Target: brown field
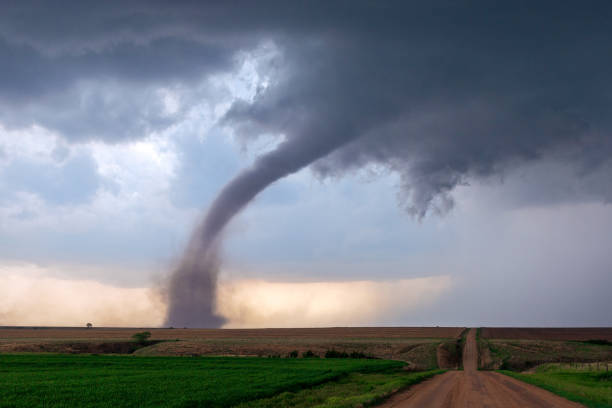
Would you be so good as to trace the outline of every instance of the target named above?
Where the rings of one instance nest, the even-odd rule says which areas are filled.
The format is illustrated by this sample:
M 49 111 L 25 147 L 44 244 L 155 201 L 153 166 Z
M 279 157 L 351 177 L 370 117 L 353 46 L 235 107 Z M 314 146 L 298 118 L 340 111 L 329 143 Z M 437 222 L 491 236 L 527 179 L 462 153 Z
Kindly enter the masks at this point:
M 134 333 L 146 330 L 152 332 L 151 340 L 163 341 L 137 350 L 133 354 L 146 355 L 175 355 L 184 356 L 207 355 L 226 355 L 284 357 L 293 351 L 300 353 L 311 351 L 320 357 L 332 349 L 349 353 L 355 352 L 374 357 L 407 361 L 412 369 L 426 369 L 441 366 L 455 366 L 458 359 L 446 350 L 451 350 L 464 329 L 439 327 L 357 327 L 351 328 L 256 329 L 167 329 L 113 328 L 0 328 L 0 352 L 49 352 L 72 353 L 119 353 L 134 352 L 126 344 Z
M 612 341 L 612 327 L 605 328 L 481 328 L 481 337 L 488 339 L 512 339 L 535 340 L 549 340 L 572 341 L 570 340 L 580 341 L 600 339 Z
M 327 328 L 295 328 L 247 329 L 179 329 L 157 328 L 80 328 L 26 327 L 22 328 L 0 327 L 0 341 L 9 340 L 28 340 L 32 339 L 59 340 L 101 340 L 116 341 L 129 340 L 132 334 L 145 330 L 152 332 L 152 339 L 165 340 L 177 339 L 184 340 L 267 338 L 329 338 L 333 339 L 342 338 L 385 338 L 389 339 L 416 338 L 457 338 L 464 328 L 456 327 L 349 327 Z
M 584 363 L 602 361 L 612 361 L 612 347 L 605 345 L 592 344 L 575 341 L 508 339 L 482 339 L 479 343 L 480 361 L 480 368 L 487 369 L 508 369 L 516 371 L 523 371 L 545 363 L 578 362 Z
M 480 369 L 508 369 L 516 371 L 523 371 L 547 363 L 582 363 L 612 361 L 612 349 L 609 345 L 587 341 L 592 340 L 612 340 L 612 328 L 482 328 L 478 344 L 480 357 Z

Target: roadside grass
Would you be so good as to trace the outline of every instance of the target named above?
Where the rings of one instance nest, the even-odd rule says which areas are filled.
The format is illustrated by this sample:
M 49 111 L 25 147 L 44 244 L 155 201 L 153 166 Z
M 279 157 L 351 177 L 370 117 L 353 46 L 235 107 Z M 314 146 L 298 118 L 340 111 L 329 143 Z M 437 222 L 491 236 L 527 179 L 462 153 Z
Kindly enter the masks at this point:
M 586 342 L 572 341 L 526 340 L 483 339 L 480 350 L 482 355 L 485 348 L 489 348 L 491 361 L 487 368 L 497 368 L 505 370 L 522 371 L 547 363 L 612 361 L 612 346 Z
M 436 359 L 436 349 L 441 342 L 455 342 L 455 338 L 309 338 L 267 338 L 235 338 L 183 340 L 175 342 L 164 342 L 135 351 L 136 355 L 146 356 L 162 355 L 171 356 L 184 355 L 188 356 L 197 355 L 231 355 L 268 357 L 276 355 L 285 356 L 295 350 L 301 355 L 309 350 L 313 353 L 321 357 L 328 351 L 333 349 L 340 352 L 353 353 L 360 353 L 382 359 L 407 361 L 413 370 L 427 370 L 437 368 Z
M 437 368 L 446 369 L 454 369 L 461 370 L 463 369 L 462 362 L 462 344 L 460 338 L 455 340 L 441 343 L 438 349 L 438 361 Z
M 340 378 L 336 381 L 331 381 L 315 387 L 295 392 L 285 392 L 273 397 L 240 404 L 235 408 L 281 408 L 288 407 L 305 408 L 309 407 L 320 408 L 342 408 L 365 407 L 380 403 L 387 397 L 393 393 L 444 372 L 446 370 L 434 370 L 423 372 L 407 372 L 398 369 L 377 373 L 351 373 Z
M 227 407 L 259 399 L 272 397 L 282 392 L 295 392 L 334 380 L 338 380 L 354 373 L 368 374 L 402 368 L 404 364 L 396 361 L 357 359 L 278 359 L 243 357 L 153 357 L 93 355 L 27 354 L 0 354 L 0 407 L 31 407 L 50 406 L 73 407 Z
M 598 370 L 600 371 L 588 371 L 555 364 L 546 364 L 537 368 L 534 373 L 527 374 L 503 370 L 498 371 L 504 374 L 523 381 L 540 387 L 570 400 L 581 403 L 590 408 L 612 408 L 612 371 Z
M 438 369 L 437 356 L 437 349 L 440 343 L 441 342 L 433 342 L 429 343 L 406 346 L 400 356 L 402 360 L 410 362 L 409 366 L 412 371 L 420 371 Z

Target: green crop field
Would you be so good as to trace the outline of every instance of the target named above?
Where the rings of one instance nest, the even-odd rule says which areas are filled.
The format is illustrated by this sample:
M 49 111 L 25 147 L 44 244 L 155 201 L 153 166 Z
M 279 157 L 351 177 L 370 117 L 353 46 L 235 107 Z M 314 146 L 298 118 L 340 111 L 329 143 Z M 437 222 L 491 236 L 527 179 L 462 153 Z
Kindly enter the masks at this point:
M 398 375 L 411 376 L 416 375 L 399 371 L 404 363 L 393 361 L 357 359 L 298 359 L 219 357 L 153 357 L 90 355 L 24 354 L 0 354 L 0 407 L 7 407 L 137 407 L 226 407 L 259 399 L 269 398 L 282 393 L 295 392 L 334 380 L 344 380 L 353 373 L 387 373 L 389 382 L 398 384 L 414 382 L 420 378 L 398 380 Z M 384 377 L 376 377 L 375 382 L 385 382 Z M 387 389 L 382 386 L 381 393 Z
M 331 381 L 315 387 L 292 392 L 284 392 L 273 397 L 252 401 L 238 405 L 236 408 L 348 408 L 370 406 L 379 402 L 385 397 L 398 390 L 402 389 L 438 374 L 443 373 L 445 370 L 436 370 L 406 373 L 406 372 L 388 370 L 384 372 L 359 373 L 355 372 L 342 377 L 336 381 Z
M 566 398 L 583 404 L 591 408 L 612 408 L 612 371 L 600 370 L 594 370 L 594 366 L 587 369 L 581 368 L 573 368 L 569 365 L 547 364 L 536 369 L 535 373 L 519 373 L 508 371 L 501 371 L 502 373 L 543 388 Z

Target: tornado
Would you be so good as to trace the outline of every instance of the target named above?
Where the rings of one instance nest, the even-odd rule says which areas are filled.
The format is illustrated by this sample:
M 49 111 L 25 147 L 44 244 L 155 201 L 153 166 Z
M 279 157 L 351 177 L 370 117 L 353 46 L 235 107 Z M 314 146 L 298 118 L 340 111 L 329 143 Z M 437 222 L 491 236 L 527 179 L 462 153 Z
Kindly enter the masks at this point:
M 274 150 L 259 157 L 250 167 L 243 170 L 227 183 L 213 201 L 204 218 L 194 231 L 183 255 L 170 277 L 167 293 L 168 297 L 167 326 L 196 328 L 212 328 L 222 326 L 226 321 L 215 312 L 217 280 L 221 265 L 220 247 L 224 229 L 233 218 L 239 213 L 262 191 L 276 181 L 303 168 L 352 140 L 351 133 L 322 133 L 314 137 L 296 137 L 283 142 Z

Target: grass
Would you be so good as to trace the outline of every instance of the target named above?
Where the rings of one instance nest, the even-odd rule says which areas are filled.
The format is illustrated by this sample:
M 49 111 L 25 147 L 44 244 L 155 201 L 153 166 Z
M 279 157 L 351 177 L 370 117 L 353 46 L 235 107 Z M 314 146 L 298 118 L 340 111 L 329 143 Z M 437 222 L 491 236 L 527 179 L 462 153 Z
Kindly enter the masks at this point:
M 296 392 L 285 392 L 273 397 L 249 402 L 237 406 L 236 408 L 278 408 L 291 407 L 304 408 L 308 407 L 321 408 L 342 408 L 371 406 L 382 401 L 389 395 L 394 392 L 427 379 L 435 375 L 445 372 L 444 370 L 434 370 L 423 372 L 406 373 L 399 370 L 390 370 L 382 373 L 352 373 L 337 380 L 320 385 L 309 389 Z
M 590 371 L 563 366 L 556 364 L 546 364 L 536 369 L 535 373 L 527 374 L 508 371 L 499 371 L 504 374 L 545 389 L 570 400 L 581 403 L 590 408 L 608 408 L 612 407 L 612 371 L 598 370 L 600 371 Z
M 492 360 L 491 367 L 514 371 L 523 371 L 546 363 L 573 362 L 584 362 L 607 361 L 612 360 L 612 347 L 608 345 L 594 344 L 588 342 L 537 340 L 519 340 L 483 339 L 484 346 L 489 348 Z
M 346 381 L 342 378 L 368 379 L 366 383 L 371 385 L 386 377 L 367 377 L 368 373 L 385 372 L 402 367 L 403 363 L 383 360 L 325 359 L 281 359 L 214 357 L 150 357 L 94 355 L 22 354 L 0 354 L 0 407 L 32 407 L 45 406 L 68 407 L 192 407 L 200 406 L 213 407 L 226 407 L 270 397 L 283 392 L 295 392 L 333 380 Z M 403 381 L 411 381 L 412 376 L 404 378 L 396 372 L 388 377 L 390 385 L 384 386 L 379 384 L 375 388 L 386 390 Z M 360 373 L 366 377 L 350 377 L 354 373 Z
M 436 348 L 442 342 L 453 342 L 457 339 L 438 338 L 434 339 L 405 338 L 284 338 L 272 338 L 216 339 L 183 340 L 175 342 L 165 342 L 137 350 L 134 354 L 151 356 L 156 355 L 246 355 L 264 357 L 272 355 L 286 356 L 292 351 L 296 350 L 301 354 L 309 350 L 319 356 L 324 356 L 326 352 L 333 349 L 340 352 L 353 353 L 360 353 L 382 359 L 408 361 L 414 370 L 426 370 L 436 368 Z

